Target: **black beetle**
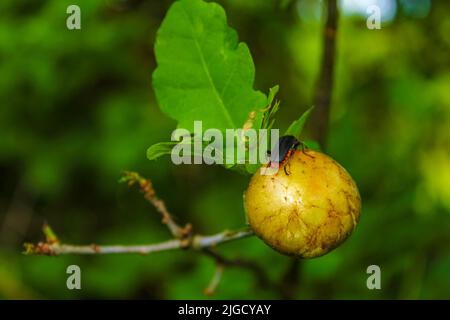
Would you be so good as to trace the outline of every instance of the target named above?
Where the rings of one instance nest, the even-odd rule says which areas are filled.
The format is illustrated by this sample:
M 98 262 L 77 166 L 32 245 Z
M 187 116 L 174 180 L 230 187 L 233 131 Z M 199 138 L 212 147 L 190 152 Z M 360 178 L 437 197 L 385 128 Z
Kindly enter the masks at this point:
M 283 164 L 290 159 L 290 158 L 300 145 L 302 146 L 302 150 L 306 155 L 305 148 L 304 144 L 291 135 L 287 135 L 279 138 L 278 142 L 270 153 L 269 162 L 269 167 L 274 167 L 273 163 L 279 166 Z M 286 166 L 284 166 L 285 175 L 289 175 L 286 170 Z

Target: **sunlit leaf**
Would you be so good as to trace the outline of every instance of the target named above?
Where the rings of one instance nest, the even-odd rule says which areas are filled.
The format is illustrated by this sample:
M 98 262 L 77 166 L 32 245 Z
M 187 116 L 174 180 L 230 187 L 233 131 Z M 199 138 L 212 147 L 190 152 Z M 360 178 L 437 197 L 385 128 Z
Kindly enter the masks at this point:
M 241 128 L 247 119 L 249 112 L 263 108 L 267 100 L 264 94 L 253 89 L 255 69 L 250 52 L 246 44 L 238 41 L 237 33 L 227 25 L 226 16 L 222 7 L 215 3 L 209 3 L 199 0 L 181 0 L 174 3 L 169 10 L 158 32 L 155 48 L 156 59 L 158 67 L 153 74 L 153 85 L 160 108 L 172 118 L 178 121 L 178 126 L 192 131 L 194 120 L 202 120 L 203 129 L 214 128 L 224 131 L 226 129 Z M 259 127 L 260 123 L 255 123 L 253 127 Z

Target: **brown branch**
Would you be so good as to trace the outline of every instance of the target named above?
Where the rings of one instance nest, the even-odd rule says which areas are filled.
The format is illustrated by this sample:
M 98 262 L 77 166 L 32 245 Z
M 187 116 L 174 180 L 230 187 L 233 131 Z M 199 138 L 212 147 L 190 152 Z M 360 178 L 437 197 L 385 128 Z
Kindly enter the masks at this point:
M 320 73 L 317 81 L 314 99 L 315 112 L 312 114 L 311 131 L 312 136 L 321 146 L 324 150 L 326 147 L 326 141 L 328 133 L 328 126 L 330 109 L 332 94 L 335 58 L 338 14 L 337 4 L 337 0 L 327 0 L 327 18 L 323 32 L 323 49 Z
M 147 254 L 157 252 L 178 249 L 183 247 L 180 240 L 175 239 L 164 242 L 154 244 L 140 245 L 109 245 L 103 246 L 95 244 L 87 245 L 78 245 L 54 243 L 40 242 L 37 244 L 25 244 L 25 254 L 44 255 L 52 255 L 77 254 L 83 255 L 98 254 L 108 254 L 131 253 Z
M 217 269 L 209 285 L 204 292 L 207 294 L 213 294 L 219 284 L 225 266 L 229 266 L 242 267 L 254 273 L 259 284 L 269 287 L 271 284 L 270 280 L 263 269 L 253 262 L 245 260 L 235 260 L 227 259 L 221 256 L 214 251 L 215 247 L 220 244 L 248 237 L 255 235 L 248 227 L 241 230 L 230 231 L 226 230 L 219 233 L 207 236 L 197 234 L 193 234 L 191 225 L 187 224 L 185 227 L 181 227 L 175 222 L 163 201 L 157 197 L 150 180 L 143 178 L 138 174 L 134 172 L 126 172 L 120 182 L 127 182 L 129 186 L 138 184 L 141 192 L 144 194 L 144 198 L 152 204 L 161 215 L 163 217 L 162 221 L 169 229 L 174 239 L 158 243 L 135 245 L 100 245 L 96 244 L 84 245 L 78 245 L 62 243 L 49 225 L 45 224 L 42 230 L 45 236 L 46 241 L 35 244 L 28 243 L 24 244 L 25 248 L 25 254 L 54 256 L 68 254 L 80 254 L 84 255 L 107 254 L 146 254 L 179 249 L 187 249 L 197 251 L 210 257 L 216 261 Z
M 142 254 L 146 254 L 177 249 L 191 249 L 200 251 L 206 248 L 211 248 L 220 244 L 252 236 L 253 232 L 248 229 L 238 231 L 226 231 L 216 234 L 208 236 L 198 235 L 192 235 L 191 237 L 183 239 L 174 239 L 159 243 L 136 245 L 101 245 L 95 244 L 85 245 L 61 244 L 59 240 L 50 240 L 46 233 L 47 241 L 35 244 L 25 243 L 25 254 L 44 255 L 83 254 L 128 254 L 133 253 Z M 44 234 L 47 230 L 51 230 L 51 234 L 57 239 L 54 233 L 48 225 L 44 225 Z
M 188 224 L 184 227 L 179 226 L 174 220 L 162 200 L 158 198 L 150 180 L 143 178 L 138 174 L 134 172 L 126 172 L 121 182 L 127 182 L 129 186 L 137 184 L 144 195 L 144 198 L 152 204 L 163 217 L 162 221 L 168 228 L 172 234 L 173 239 L 158 243 L 135 245 L 100 245 L 96 244 L 84 245 L 78 245 L 62 243 L 48 224 L 44 224 L 43 231 L 46 241 L 35 244 L 28 243 L 24 244 L 25 250 L 24 254 L 35 255 L 54 255 L 77 254 L 84 255 L 107 254 L 146 254 L 179 249 L 187 249 L 198 251 L 211 257 L 216 261 L 217 269 L 215 274 L 206 292 L 212 294 L 215 290 L 220 281 L 223 270 L 225 266 L 241 266 L 255 273 L 256 277 L 263 283 L 268 282 L 263 270 L 252 262 L 236 260 L 228 260 L 213 252 L 213 249 L 218 245 L 228 242 L 248 237 L 254 235 L 253 231 L 247 227 L 241 230 L 230 231 L 228 230 L 212 235 L 207 235 L 193 234 L 191 225 Z
M 142 177 L 136 172 L 132 172 L 126 171 L 120 182 L 127 182 L 129 187 L 135 184 L 138 184 L 140 190 L 143 194 L 145 199 L 153 205 L 157 211 L 161 214 L 162 218 L 162 223 L 166 225 L 170 231 L 174 238 L 181 239 L 185 238 L 191 232 L 192 226 L 189 224 L 183 227 L 180 226 L 176 223 L 166 207 L 165 203 L 157 197 L 156 193 L 150 180 Z

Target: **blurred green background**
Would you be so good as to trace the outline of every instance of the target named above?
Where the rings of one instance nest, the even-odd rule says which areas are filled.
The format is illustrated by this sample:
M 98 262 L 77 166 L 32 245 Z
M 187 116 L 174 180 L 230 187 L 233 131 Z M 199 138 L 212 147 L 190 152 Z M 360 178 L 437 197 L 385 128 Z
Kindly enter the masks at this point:
M 71 243 L 128 244 L 162 241 L 170 236 L 156 212 L 135 189 L 129 189 L 117 182 L 123 170 L 135 170 L 152 179 L 157 191 L 180 222 L 191 222 L 197 232 L 209 234 L 228 228 L 240 228 L 245 222 L 241 195 L 250 179 L 217 166 L 174 166 L 167 156 L 151 163 L 146 158 L 146 148 L 156 142 L 167 141 L 176 124 L 158 110 L 151 86 L 151 74 L 155 67 L 153 48 L 156 31 L 172 1 L 129 0 L 115 1 L 30 0 L 24 1 L 1 0 L 0 8 L 0 298 L 204 298 L 203 291 L 215 270 L 213 261 L 196 253 L 177 251 L 144 256 L 77 256 L 43 257 L 22 255 L 22 242 L 39 242 L 43 222 L 48 221 L 63 241 Z M 340 2 L 336 73 L 327 152 L 350 172 L 359 186 L 363 202 L 361 221 L 354 234 L 340 247 L 325 257 L 300 262 L 298 284 L 293 298 L 396 299 L 450 298 L 450 6 L 449 1 L 405 0 L 376 1 L 382 8 L 382 30 L 367 30 L 365 8 L 374 1 L 346 1 Z M 256 88 L 265 92 L 275 84 L 280 84 L 281 107 L 277 124 L 282 130 L 311 105 L 321 57 L 323 2 L 314 0 L 221 0 L 231 25 L 249 46 L 256 64 Z M 255 237 L 220 246 L 220 252 L 229 257 L 246 257 L 259 263 L 274 281 L 278 281 L 292 260 L 273 251 Z M 228 268 L 213 298 L 281 298 L 280 292 L 261 287 L 250 272 L 238 268 Z M 78 264 L 82 271 L 82 291 L 66 289 L 66 266 Z M 69 31 L 66 27 L 66 7 L 77 3 L 81 8 L 81 30 Z M 382 274 L 382 290 L 368 290 L 366 268 L 372 264 L 380 265 Z

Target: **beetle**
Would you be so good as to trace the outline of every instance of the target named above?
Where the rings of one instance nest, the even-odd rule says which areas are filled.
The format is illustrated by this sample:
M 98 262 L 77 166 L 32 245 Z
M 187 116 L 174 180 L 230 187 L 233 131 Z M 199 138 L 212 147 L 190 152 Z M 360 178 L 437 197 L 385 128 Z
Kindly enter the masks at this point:
M 282 165 L 288 161 L 300 145 L 302 148 L 302 152 L 309 156 L 305 151 L 305 147 L 304 143 L 298 140 L 292 135 L 287 135 L 279 138 L 277 145 L 276 144 L 270 153 L 269 162 L 268 166 L 273 168 L 273 167 Z M 286 166 L 284 166 L 284 171 L 286 175 L 290 175 L 289 174 L 286 169 Z

